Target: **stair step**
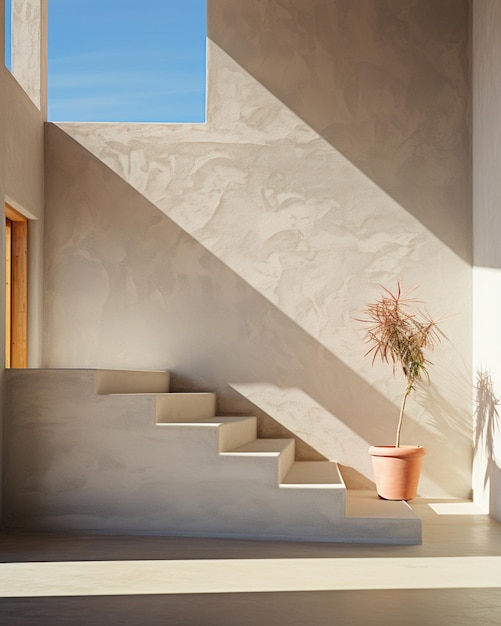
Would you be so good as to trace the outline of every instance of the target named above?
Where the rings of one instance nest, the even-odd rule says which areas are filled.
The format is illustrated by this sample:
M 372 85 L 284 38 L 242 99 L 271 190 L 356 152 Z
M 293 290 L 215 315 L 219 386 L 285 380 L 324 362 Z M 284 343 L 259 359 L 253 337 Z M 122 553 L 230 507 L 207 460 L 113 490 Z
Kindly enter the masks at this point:
M 406 501 L 392 501 L 380 499 L 375 491 L 367 490 L 347 490 L 346 511 L 346 516 L 351 518 L 391 519 L 421 520 Z
M 243 454 L 259 456 L 277 456 L 287 449 L 290 446 L 294 444 L 294 439 L 257 439 L 225 453 L 228 455 L 234 455 Z
M 337 463 L 328 461 L 312 461 L 310 462 L 302 461 L 294 463 L 285 477 L 280 487 L 285 488 L 294 488 L 298 487 L 307 488 L 322 488 L 331 487 L 341 489 L 346 489 L 338 468 Z
M 156 396 L 156 423 L 192 421 L 208 419 L 214 417 L 216 412 L 216 394 L 203 392 L 201 393 L 169 393 Z
M 219 452 L 230 451 L 248 444 L 256 440 L 257 434 L 257 417 L 240 417 L 234 418 L 226 418 L 225 421 L 221 422 L 219 442 Z M 220 418 L 213 418 L 216 420 L 222 419 Z
M 170 379 L 170 372 L 166 371 L 144 370 L 122 370 L 102 369 L 95 371 L 95 392 L 100 395 L 113 394 L 165 393 L 169 391 Z
M 180 422 L 184 427 L 206 427 L 219 428 L 219 452 L 224 452 L 244 445 L 256 439 L 257 431 L 257 418 L 250 416 L 217 416 L 209 418 L 186 422 Z M 156 425 L 163 427 L 180 426 L 179 422 L 161 422 Z
M 294 462 L 295 448 L 295 441 L 292 439 L 257 439 L 226 452 L 221 453 L 222 456 L 235 457 L 247 457 L 276 458 L 278 462 L 278 482 L 281 483 Z
M 361 490 L 347 490 L 346 495 L 345 526 L 349 531 L 354 541 L 366 543 L 407 544 L 415 545 L 422 543 L 422 522 L 406 501 L 388 501 L 380 499 L 375 491 Z
M 186 422 L 182 422 L 183 425 L 190 426 L 202 425 L 214 426 L 223 425 L 231 423 L 236 423 L 247 420 L 256 420 L 255 416 L 240 416 L 242 415 L 235 416 L 226 415 L 222 416 L 214 416 L 207 418 L 202 418 L 197 420 Z M 166 426 L 177 423 L 173 422 L 160 422 L 159 426 L 166 425 Z

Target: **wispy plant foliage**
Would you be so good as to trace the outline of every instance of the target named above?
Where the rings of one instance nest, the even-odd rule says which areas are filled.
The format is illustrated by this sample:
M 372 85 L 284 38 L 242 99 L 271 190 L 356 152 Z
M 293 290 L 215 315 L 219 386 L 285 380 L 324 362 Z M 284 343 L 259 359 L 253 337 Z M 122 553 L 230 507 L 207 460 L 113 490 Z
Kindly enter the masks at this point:
M 409 292 L 403 293 L 399 281 L 395 294 L 383 287 L 383 296 L 364 310 L 365 318 L 359 320 L 367 326 L 365 341 L 370 347 L 365 356 L 372 355 L 372 364 L 379 357 L 383 362 L 391 365 L 394 375 L 400 366 L 406 378 L 407 383 L 400 411 L 396 440 L 396 447 L 400 446 L 400 435 L 407 398 L 418 380 L 429 379 L 428 367 L 431 363 L 426 356 L 427 351 L 431 351 L 444 335 L 438 326 L 437 321 L 431 318 L 428 313 L 418 308 L 419 301 L 409 297 Z

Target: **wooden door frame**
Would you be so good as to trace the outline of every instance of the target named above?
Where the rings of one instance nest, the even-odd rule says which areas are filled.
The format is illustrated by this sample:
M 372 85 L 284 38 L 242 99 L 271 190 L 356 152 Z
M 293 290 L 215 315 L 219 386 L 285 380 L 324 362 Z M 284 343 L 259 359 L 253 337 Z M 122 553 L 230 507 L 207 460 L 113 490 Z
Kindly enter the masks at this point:
M 5 208 L 5 220 L 10 222 L 10 296 L 6 295 L 6 367 L 21 368 L 27 367 L 28 285 L 28 219 L 6 203 Z M 7 276 L 9 257 L 9 243 L 6 229 L 6 282 L 9 282 L 9 276 Z

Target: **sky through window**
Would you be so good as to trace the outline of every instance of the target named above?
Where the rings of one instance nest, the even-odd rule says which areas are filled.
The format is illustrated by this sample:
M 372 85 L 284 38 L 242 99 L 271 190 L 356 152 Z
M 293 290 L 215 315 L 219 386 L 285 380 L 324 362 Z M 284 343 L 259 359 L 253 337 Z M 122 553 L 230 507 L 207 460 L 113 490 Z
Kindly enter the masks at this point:
M 78 3 L 65 0 L 49 0 L 49 120 L 54 121 L 76 121 L 205 122 L 206 58 L 206 0 L 103 0 L 87 0 Z
M 4 62 L 6 67 L 10 70 L 11 68 L 11 0 L 5 0 L 4 7 L 5 14 L 4 43 Z

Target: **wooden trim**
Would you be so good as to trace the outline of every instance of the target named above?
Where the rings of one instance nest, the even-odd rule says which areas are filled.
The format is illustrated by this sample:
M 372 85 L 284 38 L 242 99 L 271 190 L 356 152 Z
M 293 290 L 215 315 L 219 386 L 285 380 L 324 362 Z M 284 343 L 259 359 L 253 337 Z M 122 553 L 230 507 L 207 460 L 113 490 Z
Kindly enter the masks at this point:
M 11 220 L 7 218 L 6 221 L 5 254 L 5 267 L 6 273 L 5 280 L 6 284 L 5 299 L 5 308 L 6 312 L 5 317 L 5 364 L 8 369 L 11 365 L 11 300 L 12 278 L 11 256 L 12 236 L 12 224 Z
M 5 205 L 6 220 L 10 220 L 10 263 L 11 267 L 10 282 L 10 296 L 6 304 L 10 310 L 6 310 L 6 318 L 10 318 L 8 327 L 6 326 L 6 339 L 10 340 L 6 345 L 6 353 L 10 352 L 6 359 L 7 364 L 10 360 L 10 367 L 23 368 L 27 367 L 27 320 L 28 310 L 27 306 L 28 294 L 28 222 L 26 218 L 9 206 Z M 10 336 L 7 338 L 7 330 Z M 6 261 L 8 253 L 6 250 Z
M 10 220 L 14 222 L 27 222 L 27 218 L 23 215 L 14 209 L 9 205 L 5 203 L 5 217 Z

